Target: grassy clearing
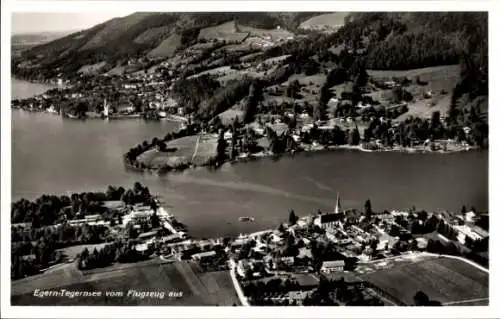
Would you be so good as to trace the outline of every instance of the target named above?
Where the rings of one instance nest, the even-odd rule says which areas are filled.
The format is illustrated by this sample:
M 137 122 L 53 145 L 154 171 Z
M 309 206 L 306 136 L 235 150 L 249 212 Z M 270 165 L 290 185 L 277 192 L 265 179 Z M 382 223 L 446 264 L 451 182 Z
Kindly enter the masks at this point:
M 207 135 L 205 134 L 200 137 L 199 143 L 195 153 L 192 157 L 192 163 L 197 166 L 202 165 L 208 162 L 217 156 L 217 142 L 218 138 L 217 134 L 213 134 Z
M 219 116 L 221 120 L 224 125 L 231 125 L 235 117 L 238 117 L 240 121 L 243 119 L 244 111 L 243 113 L 244 106 L 246 102 L 246 98 L 243 98 L 232 106 L 232 107 L 225 111 L 219 114 Z
M 207 70 L 196 74 L 189 77 L 187 78 L 193 78 L 201 76 L 207 74 L 207 75 L 220 76 L 224 76 L 235 73 L 239 73 L 239 71 L 233 69 L 232 70 L 230 66 L 223 66 L 216 68 Z
M 396 119 L 398 121 L 404 120 L 410 116 L 426 118 L 430 118 L 434 111 L 438 111 L 444 116 L 448 110 L 451 100 L 451 93 L 459 78 L 460 69 L 459 65 L 450 65 L 402 71 L 380 71 L 368 70 L 368 74 L 375 80 L 380 81 L 386 81 L 390 80 L 394 77 L 406 77 L 412 81 L 405 89 L 413 95 L 415 101 L 408 103 L 409 111 Z M 368 94 L 375 100 L 377 100 L 384 104 L 390 104 L 391 90 L 378 90 Z M 417 84 L 417 76 L 420 78 L 421 84 Z M 425 98 L 426 93 L 432 94 L 429 98 Z
M 228 42 L 232 41 L 241 42 L 248 34 L 247 32 L 240 30 L 237 26 L 235 21 L 230 21 L 216 26 L 204 28 L 200 30 L 198 37 L 199 41 L 201 39 L 212 40 L 214 39 L 227 41 Z
M 270 37 L 270 40 L 275 41 L 281 39 L 285 39 L 288 37 L 293 36 L 295 35 L 291 32 L 285 29 L 261 29 L 248 26 L 240 25 L 239 24 L 238 28 L 241 32 L 245 32 L 250 34 L 250 36 L 263 37 Z
M 80 68 L 76 73 L 89 74 L 97 72 L 107 65 L 106 61 L 102 61 L 94 64 L 86 65 L 85 65 Z
M 168 142 L 167 145 L 168 149 L 176 149 L 168 152 L 161 152 L 156 149 L 150 150 L 140 155 L 137 159 L 139 163 L 144 163 L 148 167 L 155 169 L 167 165 L 171 167 L 175 167 L 180 165 L 193 163 L 197 165 L 204 165 L 207 161 L 216 156 L 217 139 L 217 135 L 206 135 L 200 139 L 198 147 L 198 136 L 190 136 L 184 137 Z
M 112 75 L 123 75 L 125 72 L 125 67 L 123 66 L 117 65 L 119 66 L 115 66 L 114 68 L 107 72 L 107 74 Z
M 447 65 L 445 66 L 440 66 L 424 68 L 408 70 L 367 70 L 368 74 L 372 77 L 378 79 L 390 79 L 393 77 L 408 77 L 412 78 L 420 75 L 422 81 L 423 80 L 428 81 L 440 79 L 449 77 L 459 75 L 460 69 L 460 65 Z
M 134 39 L 134 43 L 141 44 L 146 44 L 149 42 L 154 41 L 161 38 L 165 36 L 170 32 L 170 28 L 169 28 L 162 26 L 163 27 L 158 27 L 149 29 L 145 31 L 138 36 Z
M 385 81 L 390 80 L 394 77 L 400 78 L 401 77 L 406 77 L 413 82 L 406 88 L 411 94 L 417 98 L 421 98 L 424 92 L 432 91 L 433 95 L 438 95 L 443 90 L 449 93 L 452 91 L 460 77 L 460 65 L 450 65 L 448 66 L 441 66 L 417 69 L 403 71 L 393 70 L 388 71 L 372 70 L 367 71 L 371 78 L 380 81 Z M 422 82 L 428 82 L 424 85 L 418 85 L 416 79 L 418 76 Z
M 76 267 L 76 263 L 72 263 L 70 264 L 60 264 L 48 270 L 41 274 L 17 280 L 11 282 L 11 295 L 15 296 L 20 295 L 31 295 L 35 289 L 54 289 L 63 285 L 75 284 L 79 282 L 83 279 L 83 275 Z
M 136 266 L 124 269 L 108 271 L 104 270 L 99 278 L 91 277 L 85 277 L 80 280 L 69 285 L 62 284 L 57 287 L 61 289 L 84 291 L 103 291 L 103 297 L 78 297 L 74 298 L 62 297 L 54 297 L 38 298 L 33 296 L 32 292 L 13 296 L 12 303 L 16 305 L 105 305 L 109 306 L 130 305 L 145 305 L 152 306 L 156 305 L 183 306 L 207 305 L 212 306 L 218 305 L 227 306 L 239 303 L 228 272 L 226 271 L 206 273 L 202 271 L 198 265 L 190 262 L 177 262 L 170 264 L 153 263 L 149 262 L 144 264 L 133 264 Z M 167 295 L 163 299 L 155 298 L 138 298 L 126 297 L 127 291 L 132 289 L 138 291 L 151 292 L 163 292 Z M 104 291 L 124 291 L 125 297 L 104 297 Z M 182 297 L 168 297 L 169 292 L 182 293 Z M 40 289 L 48 289 L 44 286 L 35 286 Z
M 396 121 L 403 121 L 411 116 L 415 117 L 426 118 L 431 118 L 433 112 L 439 111 L 442 116 L 446 115 L 449 109 L 451 101 L 451 97 L 448 93 L 447 95 L 439 96 L 432 99 L 426 100 L 419 100 L 413 103 L 408 103 L 408 112 L 405 113 L 396 118 Z
M 439 301 L 443 303 L 485 298 L 489 297 L 488 290 L 488 274 L 462 261 L 448 258 L 436 258 L 412 263 L 399 263 L 389 268 L 362 275 L 363 279 L 373 283 L 388 293 L 398 298 L 409 305 L 413 305 L 413 297 L 417 291 L 421 290 L 428 295 L 431 299 Z
M 181 36 L 177 34 L 174 33 L 166 39 L 162 41 L 159 45 L 148 53 L 148 56 L 154 58 L 165 58 L 172 57 L 179 46 L 180 46 L 181 42 Z
M 165 165 L 174 166 L 180 162 L 187 162 L 191 161 L 196 145 L 198 137 L 196 136 L 188 136 L 174 140 L 167 143 L 167 147 L 170 149 L 175 149 L 175 151 L 169 152 L 160 152 L 156 149 L 149 150 L 139 156 L 137 159 L 139 163 L 144 163 L 148 167 L 154 168 L 158 168 Z
M 344 21 L 345 17 L 349 15 L 349 12 L 334 12 L 336 13 L 331 13 L 315 16 L 305 21 L 300 24 L 299 28 L 304 29 L 333 29 L 338 28 L 344 25 Z

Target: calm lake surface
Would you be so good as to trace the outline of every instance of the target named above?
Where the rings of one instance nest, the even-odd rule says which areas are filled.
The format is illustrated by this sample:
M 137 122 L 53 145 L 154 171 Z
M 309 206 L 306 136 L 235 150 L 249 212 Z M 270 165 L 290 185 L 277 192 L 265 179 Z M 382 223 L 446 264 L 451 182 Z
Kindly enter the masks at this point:
M 275 161 L 269 159 L 224 166 L 215 172 L 202 168 L 161 177 L 147 173 L 143 174 L 125 171 L 121 157 L 130 147 L 156 136 L 163 136 L 169 131 L 176 129 L 177 124 L 168 121 L 148 122 L 141 120 L 106 121 L 102 120 L 77 121 L 65 120 L 55 115 L 12 110 L 12 198 L 17 200 L 23 197 L 33 199 L 45 193 L 60 194 L 75 192 L 105 190 L 108 185 L 131 186 L 136 180 L 147 185 L 152 192 L 162 196 L 167 206 L 189 229 L 191 235 L 197 237 L 232 235 L 272 227 L 287 220 L 289 208 L 293 208 L 298 215 L 308 214 L 319 209 L 326 211 L 334 206 L 337 192 L 341 194 L 343 208 L 362 208 L 366 199 L 370 197 L 374 209 L 408 208 L 414 205 L 428 210 L 443 209 L 458 211 L 463 204 L 481 209 L 488 209 L 488 152 L 442 154 L 367 153 L 344 151 L 300 155 Z M 239 216 L 254 216 L 255 223 L 238 222 Z M 27 93 L 28 82 L 22 82 L 20 91 Z M 31 94 L 41 93 L 36 83 Z M 13 99 L 18 84 L 13 80 Z
M 21 99 L 30 97 L 34 95 L 40 94 L 56 86 L 53 86 L 48 84 L 44 84 L 34 83 L 29 82 L 13 78 L 12 77 L 11 84 L 11 89 L 12 99 Z

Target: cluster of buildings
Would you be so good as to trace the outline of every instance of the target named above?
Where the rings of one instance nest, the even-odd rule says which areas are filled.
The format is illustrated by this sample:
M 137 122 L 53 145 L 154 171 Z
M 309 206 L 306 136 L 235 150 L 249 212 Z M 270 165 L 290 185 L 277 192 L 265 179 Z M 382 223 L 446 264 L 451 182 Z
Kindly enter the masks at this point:
M 278 230 L 268 230 L 247 235 L 241 235 L 227 247 L 229 255 L 235 266 L 235 271 L 240 281 L 245 285 L 275 278 L 289 279 L 299 274 L 316 277 L 324 276 L 328 278 L 355 277 L 357 264 L 376 259 L 381 259 L 395 256 L 407 250 L 423 250 L 427 248 L 428 238 L 419 234 L 412 234 L 410 224 L 414 222 L 422 225 L 426 222 L 413 211 L 387 211 L 380 213 L 371 213 L 369 217 L 364 213 L 341 209 L 340 199 L 338 195 L 335 210 L 329 213 L 299 218 L 294 224 L 280 226 Z M 457 233 L 456 243 L 465 244 L 467 236 L 474 241 L 488 238 L 488 232 L 472 223 L 478 218 L 474 212 L 467 212 L 464 216 L 458 215 L 429 214 L 428 218 L 435 216 L 439 222 L 448 223 Z M 301 295 L 303 297 L 309 295 L 306 293 Z
M 445 223 L 453 228 L 457 234 L 456 239 L 459 243 L 465 245 L 468 240 L 479 241 L 489 237 L 489 232 L 476 224 L 480 218 L 480 214 L 477 213 L 472 210 L 458 215 L 453 215 L 446 212 L 442 212 L 438 215 Z

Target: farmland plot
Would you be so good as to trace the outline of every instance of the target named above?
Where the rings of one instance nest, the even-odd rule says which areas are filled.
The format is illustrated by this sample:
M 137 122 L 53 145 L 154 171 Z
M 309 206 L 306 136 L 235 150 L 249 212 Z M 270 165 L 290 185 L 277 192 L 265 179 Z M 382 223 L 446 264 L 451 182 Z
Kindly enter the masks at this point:
M 466 304 L 471 301 L 484 302 L 489 295 L 488 290 L 488 274 L 473 266 L 459 260 L 444 258 L 436 258 L 428 260 L 412 263 L 398 264 L 390 268 L 362 275 L 363 279 L 374 284 L 392 296 L 396 296 L 408 305 L 412 305 L 415 293 L 420 290 L 427 294 L 433 300 L 441 301 L 443 304 L 450 303 L 457 305 Z

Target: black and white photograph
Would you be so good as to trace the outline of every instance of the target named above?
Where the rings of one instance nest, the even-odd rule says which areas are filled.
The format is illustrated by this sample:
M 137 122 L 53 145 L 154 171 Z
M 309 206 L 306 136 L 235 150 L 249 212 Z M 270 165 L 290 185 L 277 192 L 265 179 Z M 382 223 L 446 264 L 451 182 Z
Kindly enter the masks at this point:
M 2 285 L 10 284 L 9 306 L 109 306 L 308 307 L 435 307 L 488 307 L 495 302 L 490 296 L 489 133 L 489 11 L 373 11 L 378 6 L 355 11 L 287 11 L 286 2 L 280 11 L 212 11 L 144 10 L 117 0 L 114 10 L 13 10 L 10 14 L 10 37 L 1 41 L 8 49 L 11 74 L 1 74 L 10 84 L 10 98 L 2 101 L 2 162 L 9 155 L 9 167 L 2 165 L 2 241 L 8 240 L 7 252 L 2 249 L 2 263 L 10 263 Z

